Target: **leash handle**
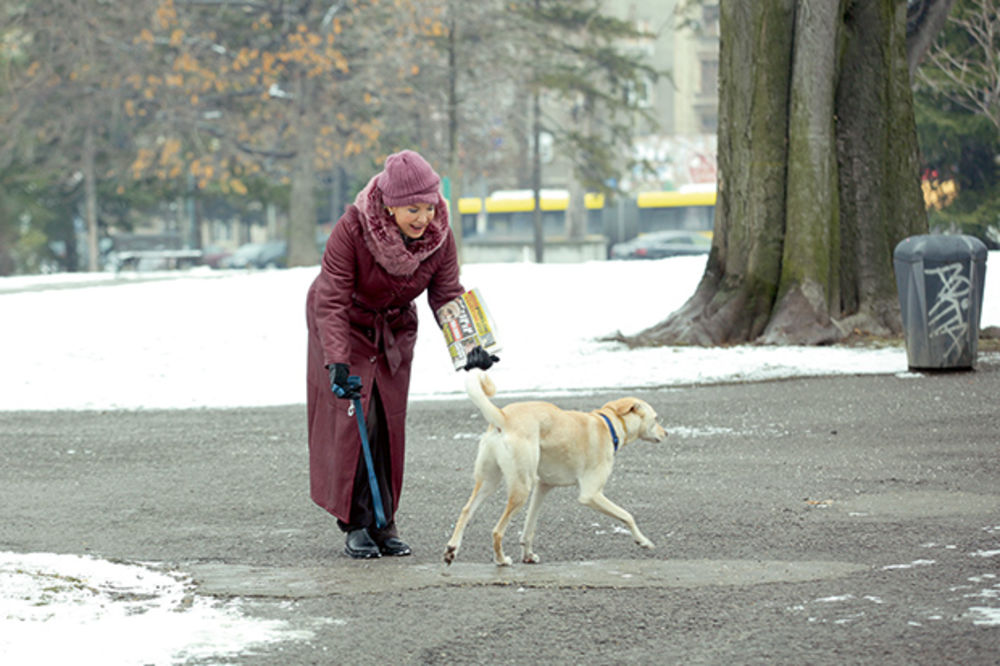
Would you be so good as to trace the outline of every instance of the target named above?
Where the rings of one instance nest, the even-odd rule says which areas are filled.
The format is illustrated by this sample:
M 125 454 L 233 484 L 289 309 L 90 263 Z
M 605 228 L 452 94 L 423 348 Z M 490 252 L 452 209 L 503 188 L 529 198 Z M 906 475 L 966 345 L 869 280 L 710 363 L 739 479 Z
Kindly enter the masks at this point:
M 365 460 L 372 497 L 377 528 L 382 530 L 387 524 L 380 489 L 375 474 L 373 460 L 368 439 L 367 430 L 360 398 L 356 398 L 351 402 L 357 420 L 362 447 L 362 452 Z M 348 378 L 348 386 L 360 388 L 361 383 L 360 377 L 352 376 Z
M 355 390 L 359 391 L 362 385 L 360 376 L 348 376 L 346 387 L 338 385 L 333 385 L 333 393 L 339 398 L 343 398 L 346 394 L 348 390 Z

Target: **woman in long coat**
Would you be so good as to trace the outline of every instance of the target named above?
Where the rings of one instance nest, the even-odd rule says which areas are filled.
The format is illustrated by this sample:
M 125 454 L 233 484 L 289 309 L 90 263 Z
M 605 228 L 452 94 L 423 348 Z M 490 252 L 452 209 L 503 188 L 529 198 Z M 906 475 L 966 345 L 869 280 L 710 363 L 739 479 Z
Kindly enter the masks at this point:
M 362 558 L 410 554 L 410 549 L 398 536 L 394 519 L 402 488 L 405 445 L 405 423 L 412 356 L 417 334 L 417 315 L 414 299 L 426 290 L 432 312 L 465 291 L 460 282 L 456 247 L 439 187 L 440 177 L 418 153 L 406 150 L 387 157 L 384 170 L 374 176 L 336 224 L 327 242 L 319 273 L 307 295 L 308 354 L 307 389 L 311 498 L 338 519 L 338 526 L 347 534 L 345 551 L 350 557 Z M 356 418 L 348 411 L 352 401 L 338 399 L 331 389 L 345 386 L 348 373 L 362 378 L 361 396 L 378 483 L 388 525 L 380 531 L 375 525 L 372 499 Z M 490 367 L 488 357 L 479 367 Z

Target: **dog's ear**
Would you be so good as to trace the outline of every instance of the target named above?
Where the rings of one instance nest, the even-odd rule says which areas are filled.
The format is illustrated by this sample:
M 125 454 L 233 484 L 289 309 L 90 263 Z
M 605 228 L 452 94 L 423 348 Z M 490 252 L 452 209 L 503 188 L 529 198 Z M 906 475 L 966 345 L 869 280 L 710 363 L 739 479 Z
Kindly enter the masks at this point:
M 617 401 L 615 408 L 615 412 L 620 416 L 624 416 L 630 413 L 638 411 L 638 403 L 632 399 L 625 398 Z

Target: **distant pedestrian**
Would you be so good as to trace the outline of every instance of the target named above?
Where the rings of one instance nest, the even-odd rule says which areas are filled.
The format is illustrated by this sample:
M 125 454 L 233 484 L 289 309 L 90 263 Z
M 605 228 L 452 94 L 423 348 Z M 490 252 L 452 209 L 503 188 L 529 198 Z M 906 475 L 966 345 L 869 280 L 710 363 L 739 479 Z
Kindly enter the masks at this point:
M 411 364 L 417 332 L 417 311 L 413 301 L 426 290 L 432 312 L 465 292 L 460 282 L 456 245 L 449 224 L 446 206 L 439 191 L 440 177 L 422 156 L 408 149 L 388 156 L 382 171 L 371 178 L 335 226 L 326 245 L 320 272 L 309 289 L 307 299 L 308 349 L 307 390 L 311 498 L 336 518 L 338 525 L 346 534 L 345 553 L 354 558 L 410 555 L 411 548 L 400 539 L 394 519 L 403 482 L 406 413 Z M 373 502 L 357 422 L 349 412 L 351 401 L 336 398 L 333 391 L 339 385 L 347 398 L 354 397 L 346 382 L 350 374 L 361 377 L 362 387 L 360 391 L 377 480 L 388 524 L 382 529 L 376 528 Z M 496 359 L 480 349 L 470 357 L 469 367 L 489 368 Z

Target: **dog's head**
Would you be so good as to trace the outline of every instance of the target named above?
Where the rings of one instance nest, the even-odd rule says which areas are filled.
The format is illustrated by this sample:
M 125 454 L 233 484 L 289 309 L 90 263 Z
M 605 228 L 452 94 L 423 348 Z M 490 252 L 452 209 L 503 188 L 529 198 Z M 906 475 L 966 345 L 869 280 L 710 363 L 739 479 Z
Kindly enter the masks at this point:
M 659 422 L 659 418 L 654 409 L 646 401 L 632 397 L 626 397 L 609 402 L 604 407 L 612 410 L 619 416 L 626 427 L 626 434 L 630 440 L 639 439 L 652 442 L 662 442 L 668 434 Z

